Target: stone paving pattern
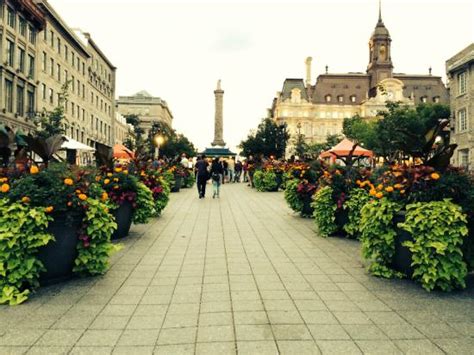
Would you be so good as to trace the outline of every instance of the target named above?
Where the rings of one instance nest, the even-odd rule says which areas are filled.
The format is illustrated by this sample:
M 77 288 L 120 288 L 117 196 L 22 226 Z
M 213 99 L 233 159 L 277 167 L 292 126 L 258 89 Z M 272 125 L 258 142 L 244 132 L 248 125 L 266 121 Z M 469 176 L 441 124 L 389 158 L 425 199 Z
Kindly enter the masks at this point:
M 427 293 L 420 286 L 404 280 L 384 280 L 368 276 L 361 262 L 358 242 L 340 238 L 322 239 L 315 234 L 313 221 L 295 216 L 286 206 L 282 193 L 258 193 L 241 184 L 223 186 L 220 200 L 198 200 L 194 187 L 173 195 L 164 215 L 147 225 L 133 227 L 131 235 L 123 241 L 124 249 L 114 256 L 110 271 L 102 277 L 73 280 L 63 284 L 42 288 L 25 304 L 15 307 L 0 307 L 0 354 L 22 353 L 35 354 L 236 354 L 402 354 L 474 354 L 474 291 L 472 285 L 465 291 L 451 294 Z

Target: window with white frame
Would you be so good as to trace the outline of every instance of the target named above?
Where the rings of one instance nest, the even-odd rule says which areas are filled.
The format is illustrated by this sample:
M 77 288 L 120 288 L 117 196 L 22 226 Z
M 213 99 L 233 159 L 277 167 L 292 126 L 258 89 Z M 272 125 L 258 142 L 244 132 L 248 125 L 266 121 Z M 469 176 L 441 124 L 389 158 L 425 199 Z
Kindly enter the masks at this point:
M 469 162 L 469 150 L 467 149 L 463 149 L 459 150 L 459 164 L 461 167 L 468 168 Z
M 466 86 L 467 88 L 466 82 L 467 78 L 466 71 L 464 71 L 458 74 L 458 94 L 460 95 L 466 93 Z
M 458 130 L 459 132 L 463 132 L 467 130 L 468 126 L 467 119 L 466 110 L 465 108 L 458 111 Z

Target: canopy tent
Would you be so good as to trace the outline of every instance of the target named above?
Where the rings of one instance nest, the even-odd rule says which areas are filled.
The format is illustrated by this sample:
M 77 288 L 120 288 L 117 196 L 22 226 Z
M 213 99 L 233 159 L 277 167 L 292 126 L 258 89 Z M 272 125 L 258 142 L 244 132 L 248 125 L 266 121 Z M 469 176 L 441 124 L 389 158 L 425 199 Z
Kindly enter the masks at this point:
M 113 148 L 113 157 L 117 159 L 123 159 L 128 160 L 135 157 L 135 153 L 123 145 L 119 144 L 115 144 Z
M 352 157 L 363 157 L 372 158 L 374 155 L 372 151 L 363 148 L 359 146 L 354 147 L 355 143 L 345 138 L 336 145 L 330 149 L 320 154 L 319 159 L 330 158 L 333 162 L 340 157 L 347 157 L 352 152 Z
M 206 155 L 208 157 L 217 157 L 232 156 L 236 156 L 237 154 L 229 150 L 229 148 L 225 147 L 217 147 L 213 148 L 207 148 L 202 152 L 198 154 L 202 155 Z
M 94 148 L 84 144 L 80 142 L 66 136 L 65 137 L 67 140 L 61 145 L 61 149 L 66 149 L 82 151 L 87 151 L 92 152 L 96 150 Z

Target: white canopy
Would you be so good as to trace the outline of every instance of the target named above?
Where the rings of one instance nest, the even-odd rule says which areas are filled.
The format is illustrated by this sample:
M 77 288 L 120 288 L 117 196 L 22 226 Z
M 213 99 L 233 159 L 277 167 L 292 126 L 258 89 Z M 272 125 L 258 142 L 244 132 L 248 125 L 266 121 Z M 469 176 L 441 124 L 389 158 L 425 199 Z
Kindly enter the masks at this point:
M 91 147 L 73 139 L 66 136 L 64 136 L 67 140 L 62 144 L 61 148 L 64 149 L 68 149 L 86 151 L 95 151 L 95 149 Z

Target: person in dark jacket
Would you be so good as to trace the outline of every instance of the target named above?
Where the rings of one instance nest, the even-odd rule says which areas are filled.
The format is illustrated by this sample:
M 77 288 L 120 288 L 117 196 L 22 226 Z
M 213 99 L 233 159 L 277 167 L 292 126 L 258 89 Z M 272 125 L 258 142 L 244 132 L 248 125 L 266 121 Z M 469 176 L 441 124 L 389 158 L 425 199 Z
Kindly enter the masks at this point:
M 199 196 L 200 199 L 205 197 L 205 193 L 206 185 L 208 178 L 208 167 L 209 165 L 205 159 L 205 158 L 204 154 L 202 157 L 198 157 L 195 166 L 197 185 Z
M 221 183 L 223 178 L 224 170 L 222 163 L 218 160 L 220 159 L 216 157 L 212 162 L 211 166 L 211 170 L 210 170 L 213 187 L 213 198 L 217 197 L 218 199 L 219 197 L 219 192 Z

